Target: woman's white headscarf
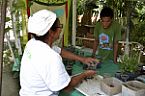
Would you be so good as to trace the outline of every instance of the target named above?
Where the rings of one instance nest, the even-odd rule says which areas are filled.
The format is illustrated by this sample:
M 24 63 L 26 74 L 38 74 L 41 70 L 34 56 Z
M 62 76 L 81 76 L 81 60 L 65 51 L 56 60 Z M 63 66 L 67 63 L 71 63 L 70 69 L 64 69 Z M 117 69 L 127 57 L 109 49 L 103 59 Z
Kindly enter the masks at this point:
M 51 11 L 43 9 L 44 10 L 41 10 L 35 13 L 31 16 L 29 17 L 28 24 L 28 32 L 31 33 L 38 35 L 36 36 L 41 36 L 45 35 L 52 26 L 56 19 L 56 14 Z

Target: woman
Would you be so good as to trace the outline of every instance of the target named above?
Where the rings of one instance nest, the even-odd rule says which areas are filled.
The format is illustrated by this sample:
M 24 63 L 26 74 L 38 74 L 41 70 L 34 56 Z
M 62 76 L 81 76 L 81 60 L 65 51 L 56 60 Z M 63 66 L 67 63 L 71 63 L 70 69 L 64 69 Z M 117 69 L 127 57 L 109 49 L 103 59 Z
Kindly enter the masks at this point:
M 85 78 L 91 76 L 92 76 L 97 72 L 90 70 L 86 71 L 78 75 L 71 78 L 66 71 L 63 63 L 61 55 L 64 57 L 70 58 L 73 60 L 79 60 L 85 63 L 90 63 L 95 61 L 97 59 L 81 57 L 67 51 L 63 50 L 61 50 L 61 48 L 52 45 L 54 41 L 56 41 L 59 37 L 61 30 L 62 27 L 59 20 L 54 13 L 48 10 L 40 10 L 31 16 L 28 21 L 28 31 L 35 37 L 28 41 L 25 48 L 21 63 L 20 76 L 20 83 L 21 87 L 20 92 L 20 96 L 58 96 L 60 90 L 70 91 L 71 90 L 77 85 Z

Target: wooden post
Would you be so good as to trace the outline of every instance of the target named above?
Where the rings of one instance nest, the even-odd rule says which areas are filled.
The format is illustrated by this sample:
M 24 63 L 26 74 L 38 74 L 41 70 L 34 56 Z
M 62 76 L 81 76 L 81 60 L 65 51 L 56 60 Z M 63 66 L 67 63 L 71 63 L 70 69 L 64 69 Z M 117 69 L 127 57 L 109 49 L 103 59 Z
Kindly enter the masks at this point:
M 28 19 L 30 15 L 30 6 L 27 4 L 33 0 L 26 0 L 27 11 Z M 29 32 L 28 34 L 28 40 L 32 39 L 31 38 L 31 34 Z
M 2 86 L 2 79 L 3 65 L 3 49 L 4 35 L 5 24 L 6 16 L 6 10 L 7 4 L 7 0 L 1 0 L 0 3 L 0 96 L 1 96 Z
M 77 0 L 73 0 L 73 6 L 72 4 L 73 8 L 73 11 L 72 18 L 73 16 L 72 21 L 72 45 L 75 46 L 76 44 L 76 13 L 77 15 L 76 10 Z

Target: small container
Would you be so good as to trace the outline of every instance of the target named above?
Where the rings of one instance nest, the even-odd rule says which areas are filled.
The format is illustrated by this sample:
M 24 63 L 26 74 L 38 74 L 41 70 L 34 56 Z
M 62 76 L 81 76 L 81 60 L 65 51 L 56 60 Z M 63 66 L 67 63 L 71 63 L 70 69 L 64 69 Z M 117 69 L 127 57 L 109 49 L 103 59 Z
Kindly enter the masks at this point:
M 102 80 L 100 86 L 102 91 L 108 95 L 106 96 L 110 95 L 108 96 L 111 96 L 115 95 L 121 92 L 122 88 L 122 82 L 116 78 L 112 77 L 110 78 L 106 78 Z M 130 96 L 131 96 L 131 95 L 130 94 Z
M 84 64 L 83 67 L 84 70 L 96 70 L 96 66 L 94 65 L 88 65 Z
M 121 77 L 122 81 L 124 82 L 128 81 L 129 77 L 130 76 L 126 74 L 122 74 Z
M 94 65 L 89 65 L 87 69 L 90 70 L 96 70 L 96 66 Z
M 145 84 L 139 81 L 133 80 L 134 81 L 129 81 L 124 83 L 122 86 L 122 96 L 145 96 Z
M 87 70 L 88 66 L 89 65 L 83 64 L 83 70 Z
M 66 66 L 66 69 L 69 75 L 71 76 L 72 74 L 72 66 Z
M 86 70 L 92 70 L 96 71 L 96 66 L 92 65 L 88 65 L 84 64 L 83 69 Z M 92 76 L 88 77 L 85 79 L 92 79 L 94 77 Z
M 84 52 L 82 51 L 80 51 L 79 54 L 80 56 L 84 56 Z
M 119 79 L 120 81 L 121 79 L 121 73 L 122 72 L 118 71 L 115 73 L 115 77 Z

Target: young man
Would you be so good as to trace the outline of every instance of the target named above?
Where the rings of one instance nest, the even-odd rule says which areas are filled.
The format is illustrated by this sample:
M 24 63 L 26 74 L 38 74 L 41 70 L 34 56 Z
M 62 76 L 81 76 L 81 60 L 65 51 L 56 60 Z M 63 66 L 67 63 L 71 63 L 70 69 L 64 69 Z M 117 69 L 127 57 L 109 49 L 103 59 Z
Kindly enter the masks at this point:
M 118 45 L 118 41 L 121 40 L 121 26 L 117 22 L 113 20 L 113 11 L 112 9 L 108 7 L 104 7 L 101 12 L 100 15 L 100 21 L 96 23 L 95 29 L 94 30 L 94 34 L 95 40 L 93 46 L 93 52 L 92 54 L 94 58 L 96 56 L 96 52 L 98 49 L 98 56 L 100 56 L 100 58 L 104 60 L 107 59 L 111 59 L 115 62 L 113 63 L 117 63 L 117 59 Z
M 93 76 L 96 72 L 92 70 L 89 70 L 84 72 L 79 75 L 75 76 L 71 78 L 68 74 L 65 69 L 65 67 L 62 61 L 62 57 L 61 56 L 74 60 L 79 60 L 83 62 L 88 64 L 92 62 L 95 62 L 96 60 L 92 58 L 87 58 L 78 56 L 74 54 L 64 50 L 56 46 L 53 46 L 53 42 L 57 40 L 59 37 L 61 30 L 62 27 L 59 20 L 53 12 L 46 10 L 41 10 L 30 16 L 28 22 L 28 32 L 32 34 L 34 38 L 28 41 L 25 48 L 23 56 L 22 55 L 20 74 L 20 83 L 21 87 L 20 92 L 20 96 L 58 96 L 60 90 L 70 91 L 72 89 L 77 85 L 85 78 L 91 76 Z

